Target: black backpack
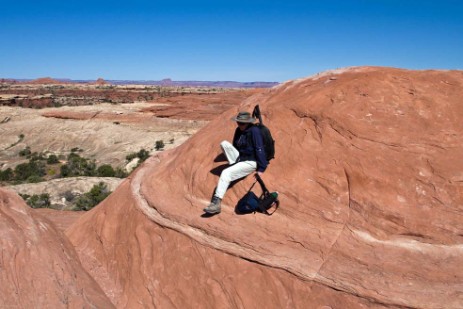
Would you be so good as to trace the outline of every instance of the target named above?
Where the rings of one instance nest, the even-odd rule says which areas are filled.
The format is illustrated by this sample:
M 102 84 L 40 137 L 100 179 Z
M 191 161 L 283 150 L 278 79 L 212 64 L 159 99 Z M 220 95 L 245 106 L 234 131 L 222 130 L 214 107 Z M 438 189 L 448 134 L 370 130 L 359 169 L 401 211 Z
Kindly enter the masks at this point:
M 252 213 L 259 212 L 263 213 L 267 215 L 271 215 L 279 208 L 278 192 L 270 192 L 266 187 L 263 181 L 257 173 L 256 176 L 256 180 L 245 195 L 241 198 L 235 208 L 235 213 L 240 214 L 247 214 Z M 251 190 L 258 181 L 262 189 L 262 193 L 260 197 L 259 197 Z M 272 212 L 268 212 L 271 207 L 275 206 L 275 208 Z
M 266 152 L 266 157 L 267 161 L 269 161 L 275 157 L 275 142 L 272 136 L 270 131 L 263 123 L 260 111 L 259 105 L 256 105 L 253 110 L 252 117 L 257 117 L 255 118 L 259 119 L 259 123 L 254 125 L 260 129 L 260 131 L 263 139 L 265 154 Z

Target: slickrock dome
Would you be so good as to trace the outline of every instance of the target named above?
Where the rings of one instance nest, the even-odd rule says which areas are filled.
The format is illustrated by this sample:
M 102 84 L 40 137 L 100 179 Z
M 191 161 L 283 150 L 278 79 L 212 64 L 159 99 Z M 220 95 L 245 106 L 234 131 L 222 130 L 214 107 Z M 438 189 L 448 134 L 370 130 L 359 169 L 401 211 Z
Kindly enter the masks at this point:
M 253 96 L 215 119 L 182 145 L 150 158 L 119 186 L 117 190 L 100 205 L 80 218 L 65 232 L 77 251 L 83 266 L 117 308 L 412 308 L 463 308 L 463 206 L 463 71 L 410 71 L 390 68 L 358 67 L 322 73 L 308 78 L 288 82 Z M 230 119 L 242 110 L 250 111 L 259 103 L 264 119 L 276 141 L 276 154 L 263 177 L 270 190 L 279 192 L 280 209 L 271 217 L 260 214 L 236 215 L 233 208 L 254 181 L 251 176 L 230 186 L 222 204 L 222 213 L 212 217 L 204 217 L 202 210 L 210 200 L 221 169 L 226 165 L 220 156 L 219 142 L 231 139 L 236 125 Z M 62 274 L 73 274 L 74 268 L 66 268 Z
M 60 232 L 47 220 L 25 204 L 19 196 L 0 187 L 0 246 L 1 250 L 0 267 L 0 308 L 114 308 L 112 304 L 92 277 L 84 270 L 72 245 L 66 237 Z
M 105 202 L 76 223 L 68 232 L 86 267 L 118 307 L 238 307 L 253 308 L 265 306 L 276 308 L 330 306 L 334 308 L 400 306 L 427 308 L 458 308 L 463 306 L 463 171 L 463 103 L 463 73 L 459 71 L 409 71 L 389 68 L 361 67 L 328 72 L 304 79 L 288 82 L 245 101 L 242 105 L 223 114 L 178 148 L 150 159 Z M 216 159 L 220 152 L 218 145 L 223 139 L 231 139 L 235 124 L 229 120 L 239 110 L 250 110 L 259 103 L 265 120 L 276 141 L 276 156 L 264 175 L 268 187 L 280 193 L 281 207 L 271 218 L 261 214 L 239 216 L 234 213 L 234 206 L 253 181 L 250 177 L 234 185 L 224 198 L 221 214 L 210 218 L 201 217 L 202 210 L 210 198 L 218 179 L 217 172 L 226 163 Z

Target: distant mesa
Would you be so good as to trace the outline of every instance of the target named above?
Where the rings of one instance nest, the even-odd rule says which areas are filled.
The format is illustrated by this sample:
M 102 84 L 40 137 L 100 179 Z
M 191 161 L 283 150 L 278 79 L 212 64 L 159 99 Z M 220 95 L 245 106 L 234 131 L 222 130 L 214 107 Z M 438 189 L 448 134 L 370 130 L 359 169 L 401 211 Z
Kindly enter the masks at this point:
M 14 79 L 8 78 L 1 78 L 0 81 L 0 83 L 5 84 L 3 83 L 10 84 L 14 84 L 18 82 Z
M 39 84 L 37 85 L 44 84 L 65 84 L 69 83 L 61 80 L 57 80 L 50 77 L 41 77 L 43 78 L 34 79 L 36 80 L 27 81 L 27 83 L 32 84 Z
M 101 77 L 99 78 L 94 82 L 91 84 L 100 85 L 107 85 L 111 84 L 109 83 L 102 78 Z
M 110 84 L 115 85 L 143 85 L 152 86 L 175 87 L 205 87 L 228 88 L 270 88 L 279 84 L 279 82 L 273 82 L 253 81 L 249 82 L 227 81 L 199 81 L 195 80 L 185 81 L 175 81 L 170 78 L 166 78 L 161 80 L 105 80 L 99 77 L 96 81 L 92 80 L 77 80 L 65 78 L 59 78 L 43 77 L 36 79 L 23 79 L 1 78 L 0 82 L 9 84 L 18 83 L 42 85 L 65 84 L 81 84 L 102 85 L 106 85 Z
M 162 80 L 158 83 L 162 86 L 173 86 L 174 84 L 172 80 L 173 79 L 167 78 L 166 78 Z

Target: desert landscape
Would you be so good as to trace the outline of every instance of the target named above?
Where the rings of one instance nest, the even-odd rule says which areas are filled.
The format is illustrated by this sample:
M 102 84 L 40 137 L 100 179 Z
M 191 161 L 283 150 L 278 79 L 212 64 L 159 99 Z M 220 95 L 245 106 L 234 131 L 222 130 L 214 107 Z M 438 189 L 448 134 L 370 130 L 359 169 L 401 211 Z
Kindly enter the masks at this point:
M 101 79 L 97 81 L 84 84 L 80 83 L 62 82 L 49 78 L 42 78 L 24 83 L 5 79 L 0 88 L 0 130 L 2 137 L 0 144 L 0 170 L 14 169 L 20 164 L 27 162 L 29 158 L 20 155 L 23 150 L 41 153 L 45 157 L 56 155 L 62 162 L 66 162 L 68 155 L 76 148 L 80 156 L 94 161 L 96 166 L 109 165 L 129 173 L 137 166 L 137 158 L 126 160 L 127 156 L 145 150 L 148 154 L 170 149 L 181 144 L 213 118 L 245 98 L 261 90 L 258 89 L 232 88 L 190 87 L 180 86 L 176 87 L 141 85 L 111 85 Z M 121 182 L 121 178 L 101 179 L 97 177 L 59 177 L 59 166 L 47 165 L 47 171 L 42 180 L 51 180 L 53 185 L 47 181 L 31 184 L 25 183 L 17 184 L 13 181 L 3 183 L 18 193 L 29 195 L 43 193 L 50 193 L 51 203 L 55 209 L 71 209 L 73 204 L 63 200 L 66 192 L 71 191 L 78 195 L 90 190 L 92 186 L 102 180 L 108 185 L 111 192 Z M 155 143 L 161 143 L 162 147 L 157 148 Z
M 75 146 L 82 150 L 80 154 L 100 164 L 127 167 L 126 156 L 143 148 L 151 155 L 125 178 L 119 178 L 111 184 L 111 194 L 92 210 L 76 212 L 28 207 L 17 193 L 88 183 L 82 192 L 101 179 L 81 177 L 72 184 L 65 178 L 31 184 L 7 185 L 0 188 L 1 274 L 0 301 L 5 308 L 260 308 L 463 308 L 463 162 L 462 117 L 463 71 L 411 70 L 383 67 L 348 67 L 286 82 L 267 89 L 224 89 L 201 93 L 172 94 L 141 100 L 139 95 L 116 102 L 48 107 L 52 102 L 40 104 L 40 108 L 25 108 L 17 105 L 27 97 L 46 94 L 1 90 L 1 153 L 2 171 L 25 160 L 17 154 L 27 146 L 44 154 L 67 155 Z M 258 213 L 237 215 L 233 209 L 254 181 L 251 176 L 239 181 L 230 188 L 222 203 L 222 212 L 215 216 L 204 216 L 202 209 L 207 205 L 218 178 L 217 173 L 227 165 L 219 159 L 221 140 L 231 140 L 235 125 L 230 119 L 242 110 L 251 111 L 256 104 L 260 105 L 265 123 L 271 130 L 276 142 L 276 154 L 263 176 L 268 188 L 279 191 L 280 207 L 271 217 Z M 155 150 L 155 141 L 165 141 L 165 148 Z M 99 95 L 92 92 L 87 100 L 91 101 Z

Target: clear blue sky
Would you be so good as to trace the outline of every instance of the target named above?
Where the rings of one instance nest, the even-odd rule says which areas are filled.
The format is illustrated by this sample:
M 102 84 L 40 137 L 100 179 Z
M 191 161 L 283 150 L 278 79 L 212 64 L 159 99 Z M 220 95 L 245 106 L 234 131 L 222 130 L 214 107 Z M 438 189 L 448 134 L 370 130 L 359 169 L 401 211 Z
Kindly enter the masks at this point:
M 167 78 L 182 80 L 282 81 L 311 75 L 324 70 L 349 66 L 366 65 L 388 66 L 413 69 L 463 69 L 463 1 L 459 0 L 399 0 L 263 1 L 211 1 L 203 0 L 187 1 L 99 0 L 22 1 L 0 0 L 0 77 L 21 78 L 49 77 L 79 79 L 95 79 L 99 77 L 110 79 L 156 80 Z

